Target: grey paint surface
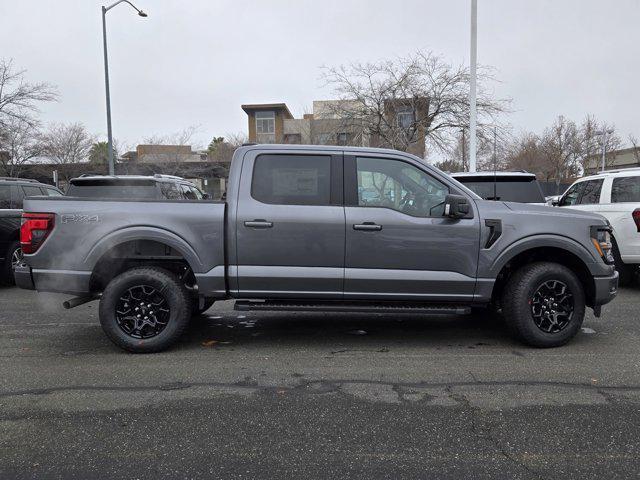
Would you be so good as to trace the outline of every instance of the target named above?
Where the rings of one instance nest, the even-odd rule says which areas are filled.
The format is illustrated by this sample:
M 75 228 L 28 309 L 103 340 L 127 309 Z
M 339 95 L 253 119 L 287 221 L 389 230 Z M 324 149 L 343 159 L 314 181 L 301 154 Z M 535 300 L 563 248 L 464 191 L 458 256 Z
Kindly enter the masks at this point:
M 481 200 L 453 179 L 410 155 L 391 150 L 304 146 L 260 145 L 237 149 L 231 168 L 227 203 L 205 202 L 136 202 L 33 198 L 25 200 L 26 212 L 56 212 L 56 228 L 36 254 L 26 257 L 37 289 L 77 293 L 88 290 L 88 274 L 110 249 L 122 242 L 134 239 L 149 239 L 165 243 L 180 252 L 195 272 L 201 294 L 213 297 L 260 298 L 345 298 L 487 302 L 498 272 L 514 256 L 530 248 L 555 247 L 571 252 L 584 263 L 594 277 L 613 278 L 615 270 L 599 258 L 590 240 L 590 226 L 606 226 L 604 218 L 595 214 L 528 205 Z M 369 155 L 399 159 L 413 164 L 449 186 L 451 193 L 467 196 L 474 217 L 457 220 L 447 218 L 416 218 L 389 209 L 335 205 L 325 207 L 269 205 L 253 199 L 250 192 L 254 158 L 261 153 L 343 155 Z M 491 248 L 484 248 L 490 231 L 485 222 L 488 218 L 502 221 L 502 235 Z M 353 223 L 374 221 L 382 226 L 382 230 L 373 232 L 353 231 Z M 264 229 L 249 228 L 244 224 L 255 220 L 270 221 L 274 226 Z M 69 220 L 83 215 L 98 219 L 86 222 Z M 48 270 L 65 270 L 65 282 L 58 281 L 60 274 Z M 607 295 L 600 292 L 599 298 L 608 301 Z

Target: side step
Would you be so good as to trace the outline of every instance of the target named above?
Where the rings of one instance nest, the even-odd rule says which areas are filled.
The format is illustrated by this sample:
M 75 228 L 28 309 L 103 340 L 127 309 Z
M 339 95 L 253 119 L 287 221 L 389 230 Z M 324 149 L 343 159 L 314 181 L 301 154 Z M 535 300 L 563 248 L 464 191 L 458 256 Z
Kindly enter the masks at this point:
M 313 312 L 377 313 L 382 314 L 436 314 L 441 315 L 448 314 L 462 315 L 471 313 L 471 307 L 451 304 L 436 304 L 401 302 L 374 303 L 368 302 L 342 302 L 338 301 L 312 302 L 265 300 L 266 301 L 237 300 L 233 309 L 240 311 L 290 311 Z

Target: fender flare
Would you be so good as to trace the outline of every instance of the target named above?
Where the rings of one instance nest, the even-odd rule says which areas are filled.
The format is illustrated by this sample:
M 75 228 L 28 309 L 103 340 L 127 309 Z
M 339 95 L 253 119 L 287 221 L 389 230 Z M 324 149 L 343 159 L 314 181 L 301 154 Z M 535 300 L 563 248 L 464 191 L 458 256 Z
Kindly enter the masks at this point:
M 564 250 L 574 255 L 583 262 L 588 269 L 591 270 L 590 265 L 597 261 L 593 254 L 586 249 L 582 244 L 571 238 L 558 235 L 548 234 L 536 235 L 524 238 L 517 241 L 508 246 L 493 262 L 489 267 L 487 273 L 489 278 L 496 278 L 502 269 L 508 262 L 521 253 L 537 248 L 549 247 Z
M 178 235 L 170 231 L 155 227 L 142 225 L 129 227 L 111 233 L 103 238 L 95 245 L 91 249 L 83 261 L 86 266 L 88 271 L 93 271 L 96 265 L 105 254 L 112 249 L 117 246 L 130 241 L 141 240 L 148 240 L 165 244 L 169 246 L 182 254 L 194 273 L 198 273 L 204 271 L 204 267 L 197 253 L 188 242 Z

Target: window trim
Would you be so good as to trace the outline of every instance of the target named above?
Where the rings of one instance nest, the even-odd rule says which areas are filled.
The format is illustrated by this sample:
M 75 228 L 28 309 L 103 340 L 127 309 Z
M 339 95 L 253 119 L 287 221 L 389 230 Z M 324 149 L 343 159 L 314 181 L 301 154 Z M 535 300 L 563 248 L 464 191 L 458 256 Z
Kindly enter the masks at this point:
M 249 192 L 251 199 L 262 204 L 268 205 L 289 206 L 314 206 L 318 207 L 339 206 L 343 206 L 344 195 L 342 182 L 343 170 L 343 155 L 331 153 L 309 151 L 301 153 L 276 152 L 260 153 L 253 158 L 253 164 L 251 168 L 251 179 L 249 187 Z M 316 204 L 282 203 L 266 202 L 255 197 L 254 192 L 254 180 L 256 177 L 255 173 L 258 161 L 261 156 L 276 156 L 280 157 L 284 156 L 297 157 L 303 156 L 322 157 L 328 157 L 330 161 L 330 194 L 329 196 L 330 200 L 328 204 Z
M 364 158 L 385 160 L 402 162 L 420 171 L 446 187 L 449 195 L 453 193 L 459 194 L 453 187 L 425 169 L 405 159 L 393 156 L 376 155 L 352 154 L 345 154 L 344 163 L 344 187 L 345 207 L 368 208 L 387 209 L 402 215 L 413 218 L 427 219 L 438 218 L 447 218 L 443 215 L 431 216 L 419 216 L 406 213 L 390 207 L 369 205 L 359 205 L 358 192 L 357 165 L 357 158 Z M 464 218 L 473 218 L 473 211 L 471 208 L 469 216 Z M 474 203 L 469 199 L 470 204 Z

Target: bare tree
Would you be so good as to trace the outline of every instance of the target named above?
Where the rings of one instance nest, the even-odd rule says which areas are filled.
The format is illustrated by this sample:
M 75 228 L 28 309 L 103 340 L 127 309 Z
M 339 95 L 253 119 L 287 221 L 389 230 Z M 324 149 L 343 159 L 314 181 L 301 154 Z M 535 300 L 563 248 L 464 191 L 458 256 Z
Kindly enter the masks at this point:
M 602 150 L 602 143 L 606 138 L 606 148 L 607 154 L 605 160 L 606 166 L 611 166 L 616 157 L 616 152 L 620 147 L 622 142 L 613 125 L 608 124 L 604 122 L 598 122 L 593 115 L 587 115 L 578 129 L 578 133 L 576 137 L 576 155 L 581 166 L 583 173 L 585 173 L 596 165 L 600 165 L 600 160 L 596 161 Z M 601 134 L 604 131 L 610 132 L 606 136 Z
M 95 139 L 86 129 L 82 123 L 55 123 L 50 125 L 46 131 L 42 134 L 41 139 L 43 147 L 43 153 L 59 166 L 59 174 L 63 179 L 68 181 L 68 175 L 73 164 L 83 163 L 88 161 L 89 154 Z
M 25 164 L 43 154 L 43 146 L 40 140 L 39 126 L 35 123 L 25 121 L 15 117 L 9 117 L 0 128 L 0 175 L 14 177 L 16 177 L 20 175 Z
M 636 137 L 632 134 L 631 133 L 628 137 L 629 141 L 631 145 L 633 155 L 635 160 L 639 167 L 640 165 L 640 145 L 637 137 Z
M 424 138 L 429 145 L 445 150 L 452 145 L 461 129 L 468 128 L 469 116 L 469 72 L 466 66 L 454 66 L 445 62 L 438 56 L 430 52 L 419 52 L 408 57 L 374 63 L 353 63 L 346 66 L 324 68 L 322 76 L 326 84 L 332 88 L 341 101 L 330 104 L 334 118 L 342 119 L 343 127 L 372 139 L 379 145 L 406 151 L 412 145 Z M 507 110 L 508 101 L 495 99 L 486 88 L 486 84 L 493 80 L 491 68 L 480 67 L 478 77 L 478 133 L 480 138 L 489 138 L 500 114 Z
M 156 152 L 145 155 L 145 162 L 158 165 L 162 164 L 162 170 L 165 174 L 176 175 L 185 175 L 185 163 L 192 154 L 192 143 L 193 137 L 199 132 L 199 126 L 190 126 L 173 134 L 159 135 L 153 135 L 143 139 L 143 144 L 147 145 L 164 146 L 161 151 Z
M 12 60 L 0 59 L 0 130 L 5 128 L 5 125 L 12 120 L 29 124 L 36 127 L 37 121 L 34 116 L 38 111 L 37 105 L 41 102 L 53 101 L 57 99 L 57 94 L 55 88 L 51 85 L 47 83 L 30 83 L 24 80 L 26 70 L 15 70 Z

